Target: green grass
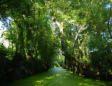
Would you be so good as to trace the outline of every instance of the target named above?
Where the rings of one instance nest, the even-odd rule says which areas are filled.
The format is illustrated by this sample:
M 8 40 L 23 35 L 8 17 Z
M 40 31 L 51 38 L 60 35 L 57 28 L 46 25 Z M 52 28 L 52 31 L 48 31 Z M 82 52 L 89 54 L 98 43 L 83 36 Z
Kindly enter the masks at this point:
M 53 68 L 51 69 L 47 72 L 32 76 L 28 78 L 24 79 L 18 80 L 10 84 L 6 85 L 7 86 L 112 86 L 112 83 L 110 82 L 105 82 L 97 80 L 94 80 L 85 78 L 75 75 L 72 74 L 72 72 L 67 71 L 61 68 Z

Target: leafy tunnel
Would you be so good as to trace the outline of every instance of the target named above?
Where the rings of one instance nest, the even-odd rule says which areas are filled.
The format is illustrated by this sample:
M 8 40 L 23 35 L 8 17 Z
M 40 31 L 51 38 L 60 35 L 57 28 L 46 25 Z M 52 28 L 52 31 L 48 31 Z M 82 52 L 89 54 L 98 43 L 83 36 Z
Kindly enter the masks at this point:
M 0 0 L 0 81 L 1 85 L 5 85 L 20 86 L 60 86 L 111 86 L 112 76 L 112 0 Z M 52 70 L 55 70 L 52 74 Z M 17 82 L 14 80 L 19 80 Z M 28 83 L 28 81 L 31 82 L 32 83 Z

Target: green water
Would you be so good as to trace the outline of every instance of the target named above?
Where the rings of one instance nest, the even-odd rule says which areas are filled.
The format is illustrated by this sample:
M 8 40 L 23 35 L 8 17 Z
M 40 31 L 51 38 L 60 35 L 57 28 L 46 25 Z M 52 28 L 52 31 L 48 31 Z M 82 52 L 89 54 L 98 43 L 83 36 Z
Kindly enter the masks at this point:
M 52 68 L 47 72 L 32 76 L 28 78 L 24 79 L 18 80 L 8 85 L 5 86 L 112 86 L 112 83 L 110 82 L 104 82 L 102 81 L 89 79 L 85 78 L 75 75 L 71 74 L 73 73 L 65 70 L 65 69 L 60 68 L 56 67 L 58 68 Z

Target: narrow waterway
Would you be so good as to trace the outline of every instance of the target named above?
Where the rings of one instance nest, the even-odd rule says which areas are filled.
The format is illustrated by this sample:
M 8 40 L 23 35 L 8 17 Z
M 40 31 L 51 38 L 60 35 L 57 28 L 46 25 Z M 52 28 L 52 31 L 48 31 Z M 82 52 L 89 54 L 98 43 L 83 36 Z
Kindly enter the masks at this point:
M 110 82 L 105 82 L 97 80 L 96 80 L 85 78 L 72 74 L 72 72 L 66 70 L 60 67 L 55 67 L 57 68 L 52 68 L 47 72 L 35 75 L 28 78 L 23 79 L 19 80 L 16 81 L 6 86 L 112 86 L 112 83 Z

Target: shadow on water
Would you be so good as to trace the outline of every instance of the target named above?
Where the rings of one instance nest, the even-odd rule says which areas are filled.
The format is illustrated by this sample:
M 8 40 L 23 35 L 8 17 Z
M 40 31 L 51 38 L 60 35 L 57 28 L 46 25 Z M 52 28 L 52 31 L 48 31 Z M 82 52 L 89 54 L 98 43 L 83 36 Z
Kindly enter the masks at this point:
M 66 71 L 66 70 L 59 67 L 55 68 L 52 68 L 47 72 L 36 75 L 28 78 L 19 80 L 14 82 L 14 83 L 7 85 L 5 86 L 112 86 L 112 83 L 110 82 L 105 82 L 97 80 L 94 80 L 85 78 L 75 75 L 71 74 L 73 73 L 69 71 Z

